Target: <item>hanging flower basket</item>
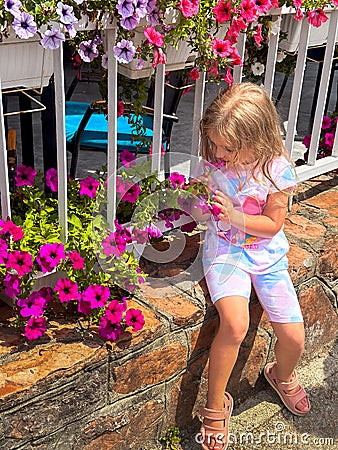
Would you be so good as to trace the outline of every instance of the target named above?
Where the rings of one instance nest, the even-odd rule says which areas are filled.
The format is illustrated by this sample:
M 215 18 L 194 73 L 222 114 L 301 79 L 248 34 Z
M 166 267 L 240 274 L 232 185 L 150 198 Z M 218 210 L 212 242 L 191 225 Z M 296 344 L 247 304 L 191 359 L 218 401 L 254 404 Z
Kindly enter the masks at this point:
M 286 15 L 282 15 L 281 32 L 287 33 L 287 39 L 280 41 L 279 48 L 288 52 L 293 53 L 297 52 L 299 46 L 302 21 L 295 21 L 295 14 L 290 14 Z M 308 45 L 309 48 L 324 45 L 327 41 L 329 26 L 330 15 L 333 9 L 324 9 L 325 13 L 329 18 L 325 23 L 322 23 L 320 27 L 315 27 L 311 25 L 310 26 L 309 42 Z M 307 20 L 305 17 L 303 20 Z
M 40 44 L 40 39 L 38 36 L 25 40 L 16 37 L 14 31 L 11 31 L 11 35 L 0 43 L 0 76 L 2 89 L 17 87 L 37 88 L 48 85 L 50 77 L 53 73 L 53 55 L 52 50 L 44 49 Z

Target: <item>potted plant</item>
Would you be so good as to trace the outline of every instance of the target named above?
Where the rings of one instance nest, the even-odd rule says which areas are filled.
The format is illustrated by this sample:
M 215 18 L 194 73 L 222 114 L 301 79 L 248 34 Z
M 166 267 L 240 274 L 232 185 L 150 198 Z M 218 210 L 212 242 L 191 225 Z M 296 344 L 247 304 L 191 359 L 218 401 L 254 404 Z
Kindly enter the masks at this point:
M 114 340 L 126 329 L 137 331 L 143 327 L 144 321 L 142 311 L 128 307 L 128 299 L 146 278 L 140 267 L 139 260 L 142 249 L 151 238 L 159 239 L 162 233 L 155 223 L 161 219 L 169 227 L 180 214 L 187 214 L 181 203 L 191 195 L 182 175 L 174 173 L 164 181 L 160 181 L 156 174 L 151 173 L 151 161 L 142 159 L 136 162 L 135 156 L 126 151 L 120 155 L 124 164 L 117 177 L 117 188 L 118 198 L 117 217 L 114 230 L 109 227 L 105 218 L 106 208 L 105 172 L 80 180 L 68 180 L 68 241 L 63 245 L 60 240 L 60 229 L 58 219 L 57 174 L 55 169 L 50 169 L 45 176 L 28 167 L 18 166 L 16 173 L 16 190 L 11 193 L 12 219 L 0 220 L 0 290 L 12 306 L 15 319 L 10 322 L 22 330 L 27 339 L 34 339 L 43 335 L 48 325 L 48 319 L 56 318 L 59 313 L 70 315 L 72 319 L 96 325 L 99 335 L 105 339 Z

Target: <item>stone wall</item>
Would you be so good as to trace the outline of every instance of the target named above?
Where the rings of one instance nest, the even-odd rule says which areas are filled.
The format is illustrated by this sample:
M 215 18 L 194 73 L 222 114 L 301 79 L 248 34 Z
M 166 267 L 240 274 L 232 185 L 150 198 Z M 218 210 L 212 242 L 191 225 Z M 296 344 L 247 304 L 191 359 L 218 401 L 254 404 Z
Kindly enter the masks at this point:
M 103 343 L 93 330 L 82 330 L 78 325 L 65 320 L 53 323 L 47 336 L 35 343 L 27 343 L 14 328 L 8 326 L 10 308 L 0 302 L 0 315 L 2 323 L 0 330 L 0 449 L 5 450 L 14 449 L 103 450 L 152 449 L 159 448 L 159 438 L 174 424 L 184 428 L 195 420 L 197 406 L 204 403 L 209 349 L 218 322 L 200 271 L 200 244 L 203 238 L 203 230 L 185 235 L 178 233 L 169 241 L 157 244 L 157 251 L 168 252 L 183 247 L 184 252 L 165 264 L 143 262 L 150 273 L 149 280 L 131 303 L 143 310 L 146 321 L 145 329 L 135 334 L 124 333 L 116 343 Z M 337 309 L 338 203 L 337 175 L 329 174 L 302 184 L 287 219 L 285 228 L 290 242 L 289 262 L 291 275 L 297 290 L 304 315 L 306 330 L 306 352 L 300 364 L 305 364 L 326 344 L 334 339 L 337 331 L 336 313 Z M 229 389 L 238 403 L 254 394 L 265 385 L 261 375 L 265 363 L 273 357 L 274 339 L 272 329 L 254 294 L 250 302 L 251 324 L 230 381 Z

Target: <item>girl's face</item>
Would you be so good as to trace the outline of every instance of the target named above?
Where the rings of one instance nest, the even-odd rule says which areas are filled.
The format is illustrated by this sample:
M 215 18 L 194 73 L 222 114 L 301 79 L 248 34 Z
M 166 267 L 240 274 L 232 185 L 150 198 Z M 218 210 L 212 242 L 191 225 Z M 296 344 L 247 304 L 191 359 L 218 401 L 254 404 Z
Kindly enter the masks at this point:
M 211 147 L 212 152 L 216 158 L 222 160 L 227 163 L 231 164 L 235 162 L 235 158 L 236 152 L 229 146 L 225 143 L 223 138 L 215 131 L 211 130 L 208 135 L 208 139 Z M 254 161 L 253 160 L 251 152 L 244 150 L 239 154 L 237 162 L 241 164 L 247 164 Z

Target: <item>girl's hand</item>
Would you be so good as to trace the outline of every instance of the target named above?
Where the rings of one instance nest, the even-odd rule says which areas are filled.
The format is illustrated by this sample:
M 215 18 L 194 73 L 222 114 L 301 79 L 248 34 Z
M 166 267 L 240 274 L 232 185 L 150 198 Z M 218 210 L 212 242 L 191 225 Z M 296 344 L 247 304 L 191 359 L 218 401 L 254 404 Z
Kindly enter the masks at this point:
M 229 198 L 222 192 L 218 190 L 216 190 L 212 198 L 213 204 L 221 210 L 221 211 L 218 215 L 219 219 L 222 221 L 229 223 L 233 214 L 235 211 L 233 204 Z
M 203 184 L 205 189 L 210 193 L 212 193 L 212 189 L 208 186 L 209 178 L 211 177 L 209 177 L 207 172 L 205 172 L 205 173 L 195 178 L 191 178 L 189 181 L 189 185 L 193 187 L 193 186 L 200 184 Z M 199 192 L 196 191 L 195 194 L 197 195 Z M 198 187 L 196 186 L 196 187 L 198 191 Z

